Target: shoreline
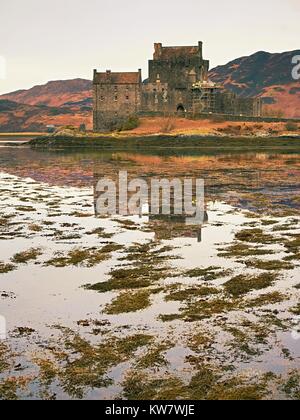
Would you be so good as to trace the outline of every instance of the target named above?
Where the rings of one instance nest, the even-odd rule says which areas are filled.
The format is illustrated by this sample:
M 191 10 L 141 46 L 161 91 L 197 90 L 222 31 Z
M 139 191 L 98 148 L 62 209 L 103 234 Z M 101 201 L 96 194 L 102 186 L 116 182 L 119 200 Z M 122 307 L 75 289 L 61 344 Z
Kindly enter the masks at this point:
M 156 134 L 158 135 L 138 136 L 120 136 L 108 135 L 79 137 L 77 136 L 48 136 L 38 137 L 24 144 L 36 149 L 88 149 L 107 150 L 112 149 L 116 150 L 137 149 L 171 149 L 190 149 L 208 148 L 217 149 L 241 149 L 248 150 L 256 149 L 263 150 L 283 148 L 284 149 L 300 149 L 300 136 L 291 135 L 272 137 L 242 136 L 227 136 L 205 135 L 170 135 Z

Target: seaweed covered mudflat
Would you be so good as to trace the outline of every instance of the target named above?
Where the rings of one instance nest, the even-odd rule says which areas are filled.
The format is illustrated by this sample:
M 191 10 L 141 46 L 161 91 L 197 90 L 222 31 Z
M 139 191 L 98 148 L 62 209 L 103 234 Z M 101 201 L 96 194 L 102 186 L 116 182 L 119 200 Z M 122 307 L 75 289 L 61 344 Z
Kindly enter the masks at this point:
M 179 157 L 122 153 L 98 155 L 78 154 L 46 154 L 33 151 L 21 152 L 10 149 L 2 153 L 0 181 L 1 202 L 0 233 L 0 313 L 7 321 L 7 338 L 0 342 L 0 399 L 206 399 L 210 400 L 251 399 L 300 399 L 300 333 L 299 283 L 300 227 L 299 207 L 300 167 L 298 154 L 206 155 Z M 204 178 L 207 184 L 206 201 L 208 220 L 202 227 L 199 241 L 199 227 L 164 218 L 134 217 L 98 217 L 95 213 L 94 183 L 101 172 L 113 176 L 117 168 L 127 169 L 134 175 L 154 176 L 172 174 L 175 169 L 178 176 L 189 174 Z M 14 152 L 20 159 L 12 160 Z

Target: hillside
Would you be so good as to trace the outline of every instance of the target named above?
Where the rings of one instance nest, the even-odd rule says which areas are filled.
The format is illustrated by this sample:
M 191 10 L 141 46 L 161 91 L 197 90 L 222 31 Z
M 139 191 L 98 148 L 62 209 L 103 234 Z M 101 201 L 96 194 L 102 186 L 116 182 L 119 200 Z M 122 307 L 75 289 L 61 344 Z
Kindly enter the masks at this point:
M 12 101 L 0 99 L 0 132 L 34 132 L 45 131 L 47 125 L 58 125 L 56 126 L 71 125 L 80 126 L 80 124 L 86 124 L 87 128 L 92 128 L 92 113 L 90 108 L 85 110 L 80 110 L 64 107 L 50 107 L 43 105 L 34 105 L 20 104 Z
M 211 70 L 209 75 L 211 80 L 222 84 L 225 88 L 245 97 L 256 96 L 261 96 L 264 100 L 267 112 L 290 117 L 300 117 L 300 82 L 294 81 L 291 76 L 292 68 L 292 58 L 296 55 L 300 55 L 300 50 L 295 51 L 273 54 L 261 51 L 249 56 L 239 58 L 223 66 L 219 66 Z
M 27 90 L 21 90 L 0 96 L 0 99 L 13 101 L 14 102 L 30 105 L 43 105 L 55 107 L 66 106 L 79 106 L 79 107 L 91 105 L 92 101 L 92 81 L 81 79 L 72 79 L 74 80 L 52 81 L 44 85 L 39 85 Z

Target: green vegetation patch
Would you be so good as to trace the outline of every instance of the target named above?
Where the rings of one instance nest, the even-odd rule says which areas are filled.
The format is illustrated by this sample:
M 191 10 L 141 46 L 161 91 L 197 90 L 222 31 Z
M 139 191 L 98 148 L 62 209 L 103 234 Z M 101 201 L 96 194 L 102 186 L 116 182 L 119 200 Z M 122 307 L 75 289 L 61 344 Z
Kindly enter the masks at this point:
M 165 298 L 166 301 L 184 301 L 199 297 L 205 297 L 220 293 L 220 290 L 216 288 L 212 287 L 200 286 L 195 286 L 193 287 L 188 288 L 181 290 L 175 290 L 170 292 Z
M 284 261 L 276 260 L 272 260 L 264 261 L 256 259 L 252 260 L 246 261 L 244 261 L 245 265 L 249 268 L 253 268 L 263 270 L 268 270 L 272 271 L 273 270 L 277 271 L 282 270 L 290 270 L 294 269 L 295 266 L 292 264 Z
M 81 266 L 92 267 L 106 260 L 110 259 L 111 253 L 119 250 L 123 248 L 121 245 L 113 244 L 109 244 L 100 249 L 96 248 L 76 249 L 71 250 L 65 257 L 61 252 L 55 254 L 58 256 L 44 263 L 48 266 L 60 267 L 73 266 Z
M 172 248 L 166 247 L 157 249 L 159 244 L 155 242 L 145 244 L 137 244 L 129 248 L 126 253 L 126 257 L 119 259 L 130 263 L 129 267 L 126 265 L 113 270 L 109 273 L 110 277 L 109 281 L 84 286 L 89 290 L 94 290 L 103 293 L 111 291 L 137 289 L 147 288 L 154 285 L 160 281 L 170 277 L 174 276 L 174 270 L 165 265 L 164 262 L 170 257 L 162 255 Z
M 125 313 L 136 312 L 145 309 L 151 305 L 150 298 L 152 293 L 151 288 L 147 290 L 142 290 L 135 292 L 128 292 L 122 293 L 117 297 L 109 304 L 105 307 L 104 312 L 110 315 L 115 315 Z
M 297 235 L 293 235 L 293 239 L 289 240 L 286 242 L 285 243 L 285 247 L 287 248 L 288 252 L 295 253 L 295 254 L 299 252 L 300 250 L 300 235 L 296 234 Z
M 12 257 L 12 262 L 16 263 L 20 263 L 25 264 L 30 261 L 35 260 L 42 254 L 41 250 L 37 248 L 32 248 L 30 249 L 20 253 L 15 254 L 13 258 Z
M 9 368 L 9 360 L 10 354 L 9 356 L 9 351 L 6 345 L 0 341 L 0 374 L 5 370 Z
M 113 383 L 112 379 L 108 375 L 108 371 L 119 364 L 128 361 L 140 349 L 150 344 L 153 340 L 152 336 L 144 334 L 138 334 L 122 338 L 112 337 L 100 344 L 94 346 L 90 342 L 71 332 L 67 332 L 64 336 L 60 349 L 55 350 L 56 364 L 49 364 L 47 361 L 42 363 L 42 377 L 48 379 L 50 383 L 55 377 L 61 384 L 64 391 L 74 398 L 83 398 L 86 392 L 92 389 L 98 389 L 107 387 Z
M 14 400 L 19 400 L 18 395 L 21 388 L 25 389 L 28 383 L 30 382 L 31 378 L 21 377 L 10 377 L 6 379 L 5 379 L 0 382 L 0 400 L 4 401 L 9 400 L 13 401 Z
M 228 275 L 229 271 L 227 270 L 223 270 L 219 267 L 211 266 L 212 267 L 204 268 L 197 268 L 184 272 L 184 276 L 186 277 L 193 278 L 200 278 L 205 281 L 211 281 L 219 279 Z
M 16 269 L 16 266 L 12 264 L 6 263 L 0 261 L 0 274 L 4 274 L 12 271 Z
M 188 345 L 189 348 L 196 353 L 206 351 L 212 347 L 214 343 L 215 339 L 214 336 L 206 331 L 201 331 L 194 334 L 189 338 Z
M 178 257 L 174 257 L 166 254 L 175 249 L 171 246 L 166 246 L 160 247 L 160 242 L 150 242 L 145 244 L 135 244 L 126 250 L 126 256 L 120 259 L 120 261 L 127 261 L 135 265 L 145 264 L 149 265 L 150 264 L 160 264 L 164 262 L 175 258 L 178 259 Z
M 17 206 L 16 209 L 16 211 L 23 212 L 34 212 L 37 210 L 34 207 L 30 206 Z
M 282 390 L 290 399 L 295 400 L 299 400 L 300 398 L 300 376 L 299 372 L 295 370 L 295 371 L 290 372 L 289 377 L 286 381 L 282 386 Z
M 284 261 L 289 261 L 287 262 L 294 261 L 298 261 L 296 262 L 300 261 L 300 251 L 297 252 L 286 257 L 284 257 Z
M 181 317 L 184 321 L 189 322 L 193 322 L 213 317 L 213 316 L 222 314 L 239 308 L 239 302 L 230 300 L 227 300 L 225 297 L 215 298 L 216 299 L 201 300 L 194 302 L 190 304 L 185 308 L 181 310 Z
M 246 307 L 252 308 L 253 307 L 261 307 L 267 305 L 272 305 L 283 302 L 284 301 L 289 297 L 277 291 L 274 292 L 272 292 L 265 294 L 263 294 L 256 298 L 248 300 L 246 304 Z
M 177 320 L 182 320 L 186 322 L 194 322 L 199 321 L 210 318 L 217 315 L 224 314 L 230 311 L 238 310 L 241 302 L 236 300 L 227 299 L 226 296 L 224 296 L 208 299 L 203 299 L 188 301 L 185 302 L 185 306 L 180 309 L 179 313 L 175 314 L 160 315 L 159 319 L 164 322 L 171 322 Z
M 260 356 L 265 352 L 261 345 L 267 346 L 268 330 L 264 326 L 257 324 L 256 325 L 247 320 L 242 323 L 242 329 L 235 326 L 228 326 L 225 330 L 232 335 L 232 339 L 228 340 L 225 346 L 230 349 L 234 356 L 235 360 L 247 361 L 254 357 Z
M 141 357 L 139 359 L 136 365 L 136 369 L 152 369 L 156 368 L 165 367 L 170 364 L 166 358 L 166 352 L 174 345 L 170 342 L 164 342 L 162 343 L 154 343 L 146 353 Z
M 291 309 L 291 312 L 296 315 L 300 315 L 300 303 L 297 303 L 299 304 L 295 307 Z
M 240 275 L 233 278 L 224 284 L 224 287 L 227 293 L 234 297 L 240 297 L 254 290 L 260 290 L 269 287 L 273 285 L 277 278 L 277 274 L 269 273 L 259 275 L 255 276 L 249 275 Z
M 258 380 L 255 384 L 244 378 L 240 377 L 226 379 L 222 380 L 219 373 L 212 367 L 204 365 L 200 365 L 197 372 L 192 378 L 190 382 L 186 384 L 180 379 L 174 375 L 166 375 L 163 377 L 152 377 L 142 372 L 141 373 L 131 372 L 127 375 L 123 383 L 123 390 L 122 397 L 131 400 L 158 400 L 162 401 L 169 400 L 261 400 L 267 394 L 267 380 L 264 378 Z
M 128 400 L 162 400 L 160 401 L 169 400 L 187 399 L 188 395 L 184 388 L 184 383 L 177 377 L 167 374 L 162 378 L 155 378 L 151 379 L 148 374 L 141 372 L 140 373 L 133 371 L 128 373 L 122 384 L 123 388 L 122 397 Z
M 43 230 L 42 226 L 35 224 L 31 224 L 28 226 L 28 230 L 32 232 L 41 232 Z
M 265 232 L 261 229 L 257 228 L 253 229 L 245 229 L 237 233 L 236 232 L 235 238 L 240 241 L 244 242 L 253 243 L 269 244 L 273 244 L 277 241 L 275 240 L 274 235 L 263 233 Z
M 238 257 L 259 256 L 274 254 L 274 251 L 265 249 L 261 249 L 253 247 L 251 247 L 248 245 L 241 243 L 237 243 L 230 246 L 225 249 L 221 249 L 218 251 L 222 251 L 217 255 L 220 257 L 233 258 Z

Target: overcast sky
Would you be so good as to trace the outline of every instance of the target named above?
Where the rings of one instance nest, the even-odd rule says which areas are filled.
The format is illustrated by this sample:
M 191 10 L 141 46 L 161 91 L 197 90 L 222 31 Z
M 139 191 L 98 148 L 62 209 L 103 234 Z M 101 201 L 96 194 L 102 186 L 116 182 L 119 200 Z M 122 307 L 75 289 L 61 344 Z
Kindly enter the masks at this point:
M 238 57 L 251 54 L 259 50 L 278 52 L 298 49 L 300 45 L 300 0 L 210 0 L 113 0 L 0 0 L 0 60 L 4 56 L 7 64 L 6 80 L 2 80 L 0 67 L 0 93 L 26 88 L 52 80 L 70 79 L 78 77 L 91 79 L 93 67 L 102 70 L 111 69 L 115 71 L 136 71 L 140 66 L 143 70 L 143 77 L 147 78 L 147 60 L 153 55 L 153 42 L 161 42 L 165 45 L 196 45 L 199 40 L 203 40 L 205 58 L 210 59 L 212 67 L 223 64 Z

